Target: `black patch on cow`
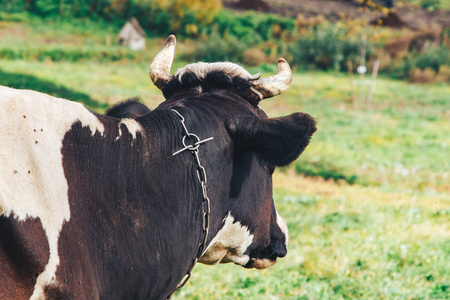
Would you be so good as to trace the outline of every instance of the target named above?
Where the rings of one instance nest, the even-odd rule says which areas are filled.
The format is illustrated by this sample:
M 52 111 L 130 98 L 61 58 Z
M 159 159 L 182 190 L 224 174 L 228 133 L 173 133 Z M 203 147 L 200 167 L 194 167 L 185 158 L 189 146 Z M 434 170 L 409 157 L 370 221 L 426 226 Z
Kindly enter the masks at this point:
M 287 165 L 296 159 L 304 150 L 309 143 L 312 136 L 316 129 L 316 121 L 310 115 L 302 113 L 295 113 L 288 116 L 277 118 L 268 118 L 264 119 L 250 118 L 240 121 L 235 130 L 236 145 L 243 151 L 254 151 L 258 153 L 270 164 L 277 166 L 283 166 Z
M 151 112 L 151 111 L 146 105 L 142 103 L 138 97 L 127 99 L 120 103 L 108 109 L 105 114 L 106 115 L 121 119 L 122 118 L 130 118 L 134 119 L 138 117 L 142 116 Z
M 135 140 L 123 126 L 122 135 L 117 139 L 119 120 L 98 115 L 105 128 L 104 135 L 94 134 L 87 128 L 77 121 L 65 135 L 62 150 L 64 171 L 69 185 L 68 195 L 71 214 L 70 221 L 63 224 L 58 245 L 61 261 L 56 273 L 59 284 L 56 288 L 65 295 L 79 299 L 164 299 L 187 271 L 196 252 L 201 233 L 201 187 L 196 180 L 194 161 L 190 153 L 182 153 L 175 158 L 171 155 L 180 146 L 183 132 L 179 118 L 169 110 L 152 112 L 135 120 L 142 125 L 142 134 L 138 131 Z
M 252 162 L 252 153 L 244 153 L 241 155 L 238 154 L 234 156 L 233 161 L 233 171 L 232 176 L 230 182 L 230 199 L 236 199 L 241 193 L 241 191 L 244 181 L 250 174 Z
M 0 216 L 0 260 L 1 264 L 0 281 L 0 299 L 28 299 L 32 295 L 37 276 L 42 272 L 49 259 L 49 250 L 46 236 L 39 218 L 35 219 L 28 219 L 24 221 L 19 221 L 12 217 Z

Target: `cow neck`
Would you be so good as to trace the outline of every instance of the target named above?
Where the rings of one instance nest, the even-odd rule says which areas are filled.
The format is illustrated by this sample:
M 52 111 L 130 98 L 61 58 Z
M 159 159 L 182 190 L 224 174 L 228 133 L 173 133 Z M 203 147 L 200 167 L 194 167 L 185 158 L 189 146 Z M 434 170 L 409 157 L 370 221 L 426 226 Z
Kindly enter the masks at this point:
M 206 188 L 207 178 L 205 169 L 200 161 L 199 154 L 199 146 L 214 139 L 212 137 L 201 140 L 196 134 L 190 133 L 186 126 L 184 117 L 179 112 L 174 109 L 171 109 L 179 118 L 183 128 L 184 134 L 182 141 L 183 148 L 173 153 L 173 157 L 185 151 L 189 151 L 193 156 L 197 166 L 196 168 L 198 180 L 201 186 L 202 194 L 201 206 L 202 208 L 202 237 L 197 250 L 197 253 L 193 260 L 191 267 L 181 281 L 170 293 L 167 298 L 169 300 L 175 291 L 183 287 L 191 277 L 191 272 L 205 250 L 209 229 L 210 205 L 210 201 L 208 197 Z

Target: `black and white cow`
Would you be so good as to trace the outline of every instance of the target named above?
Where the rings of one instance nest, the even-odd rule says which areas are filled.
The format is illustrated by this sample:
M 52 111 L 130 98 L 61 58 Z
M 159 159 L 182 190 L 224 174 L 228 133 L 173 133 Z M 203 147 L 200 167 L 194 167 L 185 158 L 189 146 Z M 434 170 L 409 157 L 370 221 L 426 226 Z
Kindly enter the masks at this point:
M 279 94 L 289 87 L 292 72 L 285 60 L 278 60 L 279 74 L 265 78 L 253 77 L 242 67 L 232 63 L 199 63 L 188 65 L 171 75 L 170 71 L 175 49 L 175 37 L 171 35 L 151 64 L 150 76 L 155 85 L 162 90 L 166 100 L 153 111 L 127 104 L 105 116 L 93 113 L 80 104 L 33 91 L 0 87 L 0 299 L 165 299 L 192 266 L 202 234 L 202 189 L 197 179 L 195 159 L 188 150 L 173 157 L 174 152 L 180 149 L 184 133 L 180 118 L 172 109 L 184 116 L 186 127 L 201 138 L 215 138 L 199 146 L 199 156 L 207 174 L 207 192 L 211 202 L 210 230 L 205 250 L 199 262 L 210 264 L 231 262 L 249 268 L 267 268 L 286 255 L 288 239 L 286 222 L 277 214 L 272 197 L 272 174 L 276 166 L 284 166 L 296 159 L 305 148 L 316 129 L 314 119 L 307 114 L 298 113 L 278 118 L 268 118 L 258 106 L 260 100 Z

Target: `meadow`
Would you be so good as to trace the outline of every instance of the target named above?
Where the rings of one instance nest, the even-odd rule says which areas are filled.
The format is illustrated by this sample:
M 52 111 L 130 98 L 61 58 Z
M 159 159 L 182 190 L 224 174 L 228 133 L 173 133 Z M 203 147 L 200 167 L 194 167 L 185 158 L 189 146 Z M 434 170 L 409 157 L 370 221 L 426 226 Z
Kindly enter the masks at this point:
M 188 284 L 174 295 L 174 299 L 450 299 L 450 178 L 450 87 L 446 83 L 417 85 L 384 77 L 378 78 L 371 109 L 366 109 L 361 101 L 352 106 L 347 74 L 343 73 L 317 72 L 294 72 L 291 88 L 280 96 L 265 100 L 261 105 L 269 116 L 285 115 L 297 111 L 308 112 L 318 121 L 318 130 L 304 154 L 290 166 L 274 172 L 274 198 L 279 212 L 287 221 L 290 234 L 288 256 L 267 270 L 247 270 L 234 265 L 196 266 Z M 119 60 L 104 60 L 89 56 L 75 61 L 67 60 L 38 59 L 32 56 L 0 59 L 0 85 L 31 89 L 82 102 L 97 112 L 103 112 L 108 106 L 128 97 L 139 96 L 152 109 L 164 100 L 159 90 L 152 85 L 147 73 L 150 60 L 162 43 L 163 39 L 149 39 L 146 53 L 138 53 Z M 95 53 L 103 51 L 103 37 L 96 32 L 88 33 L 73 29 L 62 31 L 44 30 L 32 33 L 29 25 L 23 23 L 1 22 L 0 52 L 5 49 L 26 49 L 31 42 L 35 48 L 47 49 L 53 47 L 81 49 Z M 275 60 L 273 64 L 249 68 L 250 73 L 262 72 L 265 77 L 276 72 Z M 189 62 L 175 61 L 173 71 Z M 180 41 L 179 51 L 189 47 L 189 42 Z M 115 46 L 112 51 L 123 51 L 127 57 L 127 51 Z M 83 40 L 90 41 L 88 47 L 83 44 Z

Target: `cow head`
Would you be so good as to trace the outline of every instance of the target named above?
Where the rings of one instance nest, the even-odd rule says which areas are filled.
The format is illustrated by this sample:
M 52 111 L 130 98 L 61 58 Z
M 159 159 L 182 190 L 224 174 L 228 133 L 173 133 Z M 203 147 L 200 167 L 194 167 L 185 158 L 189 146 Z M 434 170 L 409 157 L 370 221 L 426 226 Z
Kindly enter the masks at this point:
M 259 101 L 280 94 L 289 87 L 292 77 L 290 67 L 283 58 L 278 61 L 278 74 L 265 78 L 250 75 L 243 67 L 232 63 L 197 63 L 185 66 L 171 76 L 170 69 L 173 60 L 176 41 L 174 36 L 170 36 L 153 61 L 150 67 L 150 77 L 153 82 L 163 93 L 166 99 L 157 109 L 174 108 L 183 114 L 190 130 L 202 138 L 214 136 L 214 142 L 208 143 L 201 147 L 200 155 L 208 176 L 208 193 L 211 200 L 211 227 L 207 248 L 199 261 L 208 264 L 232 262 L 247 267 L 266 268 L 274 264 L 277 258 L 285 256 L 287 251 L 288 235 L 286 223 L 276 211 L 272 194 L 272 174 L 276 166 L 284 166 L 295 160 L 307 146 L 315 129 L 315 120 L 307 114 L 299 113 L 277 118 L 269 118 L 258 105 Z

